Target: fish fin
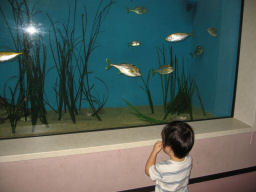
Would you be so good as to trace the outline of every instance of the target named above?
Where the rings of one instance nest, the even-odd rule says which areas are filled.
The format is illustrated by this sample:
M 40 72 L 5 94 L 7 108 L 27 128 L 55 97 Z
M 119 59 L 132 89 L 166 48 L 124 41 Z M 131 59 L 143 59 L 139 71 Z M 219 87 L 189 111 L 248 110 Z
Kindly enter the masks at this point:
M 131 11 L 131 9 L 127 8 L 127 13 L 130 13 Z
M 107 71 L 108 70 L 111 68 L 111 63 L 109 59 L 107 58 L 106 57 L 106 61 L 108 65 L 105 67 Z

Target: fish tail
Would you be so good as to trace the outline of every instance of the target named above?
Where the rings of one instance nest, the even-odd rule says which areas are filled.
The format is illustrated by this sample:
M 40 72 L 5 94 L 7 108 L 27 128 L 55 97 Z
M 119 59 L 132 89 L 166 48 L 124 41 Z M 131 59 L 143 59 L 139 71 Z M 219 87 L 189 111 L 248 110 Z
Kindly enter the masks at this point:
M 106 66 L 106 70 L 109 70 L 111 67 L 111 63 L 109 59 L 107 58 L 106 57 L 106 61 L 108 65 Z
M 127 8 L 127 13 L 130 13 L 131 11 L 131 9 Z

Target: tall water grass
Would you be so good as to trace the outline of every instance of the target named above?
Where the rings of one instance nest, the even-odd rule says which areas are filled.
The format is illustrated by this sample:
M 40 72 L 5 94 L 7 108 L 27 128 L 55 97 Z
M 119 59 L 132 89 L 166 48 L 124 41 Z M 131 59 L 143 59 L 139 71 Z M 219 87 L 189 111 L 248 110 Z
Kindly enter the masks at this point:
M 196 92 L 196 95 L 200 103 L 201 109 L 203 114 L 206 115 L 204 107 L 202 100 L 200 96 L 199 89 L 197 85 L 195 80 L 188 74 L 190 73 L 185 73 L 184 58 L 183 56 L 182 65 L 182 70 L 180 73 L 178 65 L 176 66 L 177 76 L 176 75 L 177 81 L 177 92 L 174 98 L 168 103 L 167 108 L 167 109 L 163 118 L 163 119 L 167 119 L 168 114 L 178 114 L 176 115 L 185 114 L 189 114 L 191 120 L 193 120 L 193 97 Z
M 19 85 L 17 82 L 16 85 L 13 90 L 11 87 L 8 87 L 10 98 L 10 100 L 5 100 L 3 104 L 8 116 L 9 121 L 11 125 L 11 129 L 13 134 L 17 133 L 16 132 L 16 127 L 19 119 L 20 119 L 22 103 L 22 98 L 21 100 L 19 96 L 17 99 L 17 90 Z M 8 97 L 7 96 L 6 86 L 7 86 L 5 82 L 4 94 L 4 98 Z
M 141 120 L 151 123 L 165 123 L 168 115 L 170 114 L 173 115 L 189 114 L 191 121 L 194 118 L 193 113 L 193 97 L 196 97 L 199 101 L 200 105 L 203 115 L 206 115 L 202 99 L 201 100 L 199 89 L 197 85 L 195 80 L 190 76 L 189 72 L 185 72 L 185 67 L 184 56 L 182 62 L 178 62 L 177 56 L 173 54 L 173 48 L 168 46 L 167 50 L 164 46 L 161 48 L 157 48 L 156 51 L 158 59 L 158 63 L 159 67 L 165 65 L 171 66 L 175 70 L 169 74 L 159 74 L 161 84 L 161 88 L 163 105 L 163 111 L 164 111 L 162 120 L 157 119 L 153 118 L 141 113 L 138 109 L 126 100 L 124 98 L 123 100 L 132 110 L 134 115 L 138 117 Z M 146 83 L 142 77 L 146 91 L 149 90 L 149 75 Z M 182 67 L 181 72 L 180 67 Z M 150 97 L 150 91 L 149 94 Z
M 103 0 L 101 0 L 99 3 L 95 14 L 90 32 L 87 31 L 88 25 L 88 15 L 87 10 L 88 9 L 84 8 L 84 12 L 81 16 L 82 35 L 81 46 L 82 52 L 79 56 L 80 64 L 82 64 L 78 67 L 80 76 L 79 77 L 79 85 L 78 94 L 80 99 L 79 104 L 79 109 L 81 106 L 82 98 L 86 97 L 85 98 L 89 105 L 92 112 L 92 116 L 95 116 L 98 120 L 102 120 L 98 112 L 102 109 L 106 102 L 108 97 L 103 95 L 104 96 L 96 96 L 93 92 L 95 85 L 91 83 L 91 79 L 90 74 L 91 74 L 88 70 L 89 64 L 89 60 L 93 51 L 97 48 L 97 40 L 100 33 L 101 26 L 104 19 L 107 15 L 111 7 L 114 3 L 114 1 L 110 1 L 103 7 Z M 102 79 L 98 78 L 94 78 L 96 79 L 108 90 L 106 85 Z
M 177 58 L 173 56 L 173 49 L 172 47 L 168 47 L 167 50 L 164 46 L 161 48 L 156 48 L 156 51 L 158 59 L 158 63 L 159 67 L 164 65 L 168 65 L 172 67 L 174 70 L 175 71 L 171 73 L 166 75 L 160 75 L 161 87 L 162 95 L 163 109 L 165 113 L 167 110 L 167 106 L 168 102 L 174 99 L 174 97 L 176 90 L 176 82 L 177 70 L 176 72 L 177 64 Z
M 147 76 L 147 80 L 145 81 L 142 75 L 141 77 L 140 77 L 143 83 L 143 85 L 144 87 L 141 86 L 141 87 L 146 93 L 148 100 L 148 101 L 152 115 L 154 112 L 154 106 L 152 98 L 149 84 L 150 82 L 151 72 L 149 71 Z
M 95 84 L 91 83 L 91 72 L 88 71 L 89 65 L 89 60 L 93 51 L 97 48 L 97 38 L 101 31 L 100 31 L 103 20 L 107 15 L 110 8 L 114 2 L 110 0 L 104 7 L 103 2 L 105 1 L 101 0 L 98 6 L 91 26 L 91 30 L 89 32 L 88 19 L 88 13 L 86 7 L 81 14 L 81 31 L 82 36 L 78 36 L 76 28 L 76 23 L 78 11 L 77 10 L 77 0 L 74 0 L 74 8 L 71 20 L 71 12 L 69 7 L 67 22 L 58 27 L 49 15 L 48 16 L 51 26 L 49 40 L 50 49 L 57 72 L 58 78 L 55 83 L 56 87 L 54 88 L 56 95 L 58 118 L 61 121 L 63 111 L 69 110 L 68 111 L 73 122 L 76 123 L 76 116 L 82 108 L 82 102 L 86 101 L 90 108 L 92 116 L 95 116 L 98 120 L 102 120 L 98 112 L 102 109 L 106 102 L 108 97 L 96 94 Z M 104 81 L 96 77 L 92 80 L 97 80 L 108 90 Z
M 20 101 L 27 101 L 25 102 L 19 102 L 18 107 L 23 116 L 27 120 L 28 115 L 31 115 L 32 125 L 32 130 L 33 132 L 37 121 L 39 117 L 41 122 L 47 124 L 46 116 L 46 112 L 44 104 L 44 87 L 45 73 L 46 53 L 45 48 L 42 44 L 40 39 L 40 35 L 31 37 L 30 34 L 25 31 L 25 27 L 31 26 L 32 22 L 32 18 L 39 12 L 34 9 L 34 6 L 29 6 L 27 0 L 7 0 L 10 7 L 12 19 L 14 23 L 11 23 L 10 20 L 6 15 L 2 6 L 0 9 L 0 13 L 2 16 L 6 25 L 16 51 L 23 51 L 23 55 L 18 58 L 18 63 L 19 73 L 17 79 L 17 84 L 14 90 L 10 89 L 11 99 L 11 103 L 14 103 L 14 98 L 17 94 Z M 11 123 L 13 127 L 16 123 Z M 42 58 L 41 58 L 40 54 L 43 54 Z M 15 26 L 13 31 L 13 25 Z M 15 111 L 13 108 L 11 111 Z
M 28 85 L 28 95 L 30 103 L 31 108 L 31 112 L 32 130 L 33 132 L 35 130 L 35 126 L 37 123 L 38 117 L 42 123 L 46 125 L 48 125 L 47 117 L 47 113 L 45 108 L 44 95 L 44 88 L 46 73 L 46 49 L 45 45 L 43 45 L 41 39 L 40 41 L 40 37 L 35 43 L 33 50 L 32 56 L 28 56 L 26 66 Z
M 74 75 L 75 77 L 76 65 L 73 63 L 76 62 L 75 57 L 75 49 L 77 45 L 78 41 L 75 37 L 77 0 L 74 1 L 73 19 L 70 19 L 70 5 L 68 11 L 68 17 L 66 23 L 61 25 L 62 26 L 57 26 L 49 15 L 47 15 L 51 25 L 51 27 L 49 30 L 49 41 L 50 49 L 56 69 L 58 75 L 58 79 L 56 79 L 56 84 L 57 88 L 55 88 L 56 92 L 56 96 L 58 112 L 58 119 L 61 120 L 62 118 L 63 109 L 68 111 L 73 122 L 76 123 L 76 115 L 77 113 L 75 92 L 76 92 L 74 85 L 75 85 L 75 80 Z

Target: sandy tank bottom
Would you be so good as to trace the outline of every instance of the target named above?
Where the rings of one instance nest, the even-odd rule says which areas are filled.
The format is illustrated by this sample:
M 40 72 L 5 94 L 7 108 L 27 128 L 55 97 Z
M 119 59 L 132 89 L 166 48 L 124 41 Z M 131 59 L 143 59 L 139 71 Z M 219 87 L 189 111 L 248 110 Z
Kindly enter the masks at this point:
M 124 128 L 136 126 L 143 126 L 152 125 L 152 124 L 143 120 L 139 119 L 129 107 L 121 107 L 119 108 L 105 108 L 100 111 L 100 116 L 102 119 L 101 121 L 97 120 L 87 109 L 82 109 L 76 117 L 76 123 L 74 124 L 70 118 L 68 112 L 63 113 L 63 117 L 61 120 L 57 120 L 58 118 L 58 114 L 52 111 L 48 111 L 47 114 L 48 125 L 41 124 L 40 120 L 35 127 L 34 132 L 32 132 L 32 127 L 30 119 L 26 122 L 21 120 L 18 121 L 16 129 L 16 133 L 12 133 L 10 123 L 8 119 L 0 125 L 0 139 L 7 138 L 25 137 L 34 136 L 52 135 L 59 134 L 68 133 L 97 130 L 119 128 Z M 136 109 L 140 111 L 143 114 L 159 120 L 162 119 L 164 114 L 162 106 L 154 106 L 154 114 L 150 113 L 150 108 L 147 106 L 136 106 Z M 217 118 L 213 115 L 208 113 L 207 112 L 205 116 L 200 109 L 193 108 L 193 120 L 206 119 Z M 171 115 L 169 114 L 166 120 L 166 122 L 174 120 L 191 120 L 189 114 Z

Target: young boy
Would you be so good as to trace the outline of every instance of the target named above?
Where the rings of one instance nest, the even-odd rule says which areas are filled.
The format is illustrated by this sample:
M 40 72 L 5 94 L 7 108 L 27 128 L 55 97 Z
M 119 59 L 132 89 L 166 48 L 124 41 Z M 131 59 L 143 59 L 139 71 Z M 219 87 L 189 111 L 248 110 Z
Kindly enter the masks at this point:
M 193 146 L 194 142 L 194 133 L 191 127 L 187 123 L 180 121 L 175 121 L 166 125 L 163 129 L 161 134 L 162 138 L 162 141 L 157 141 L 155 144 L 146 164 L 145 169 L 145 173 L 154 181 L 156 181 L 155 192 L 188 192 L 188 183 L 192 164 L 192 160 L 189 153 Z M 156 164 L 156 158 L 158 154 L 162 149 L 168 155 L 170 159 Z

